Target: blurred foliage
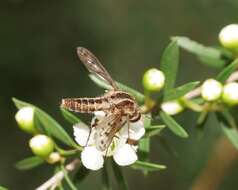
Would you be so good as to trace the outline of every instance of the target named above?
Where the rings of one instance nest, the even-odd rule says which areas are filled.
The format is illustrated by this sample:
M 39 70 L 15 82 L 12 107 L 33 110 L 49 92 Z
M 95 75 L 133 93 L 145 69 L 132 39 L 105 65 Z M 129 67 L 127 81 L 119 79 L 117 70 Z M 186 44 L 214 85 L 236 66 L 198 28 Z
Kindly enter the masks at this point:
M 1 130 L 0 184 L 13 189 L 34 189 L 38 183 L 42 182 L 52 174 L 52 169 L 43 167 L 26 173 L 17 171 L 13 166 L 16 161 L 21 159 L 26 155 L 30 155 L 30 151 L 24 148 L 29 137 L 18 130 L 15 123 L 12 119 L 16 110 L 9 99 L 14 96 L 33 103 L 58 116 L 60 121 L 59 103 L 62 97 L 93 96 L 103 93 L 101 89 L 97 88 L 89 79 L 86 72 L 76 57 L 75 48 L 79 46 L 85 46 L 94 52 L 100 59 L 115 79 L 141 90 L 141 77 L 144 70 L 153 66 L 158 66 L 162 50 L 168 42 L 169 37 L 177 35 L 187 36 L 206 45 L 217 44 L 217 32 L 226 24 L 237 22 L 237 14 L 238 2 L 234 0 L 190 0 L 172 1 L 158 0 L 138 1 L 132 0 L 115 2 L 107 0 L 96 1 L 90 0 L 85 1 L 75 0 L 62 1 L 10 0 L 1 0 L 0 5 L 0 53 L 0 78 L 1 94 L 0 98 Z M 178 118 L 190 135 L 190 139 L 182 140 L 168 133 L 164 134 L 171 148 L 176 151 L 178 156 L 176 159 L 164 149 L 158 141 L 152 142 L 152 149 L 159 154 L 152 155 L 152 160 L 157 159 L 169 166 L 166 171 L 151 174 L 145 181 L 140 173 L 125 169 L 125 173 L 129 179 L 130 189 L 188 189 L 203 166 L 215 140 L 221 133 L 217 128 L 208 126 L 217 125 L 213 118 L 209 118 L 203 137 L 198 138 L 198 132 L 193 129 L 193 122 L 196 117 L 194 113 L 184 113 Z M 207 70 L 206 66 L 199 65 L 192 55 L 182 52 L 182 61 L 178 76 L 178 85 L 191 81 L 201 80 L 214 74 L 214 70 Z M 234 184 L 238 176 L 238 170 L 235 166 L 227 176 L 221 189 L 234 189 Z M 94 188 L 101 182 L 97 179 L 99 172 L 91 173 L 80 188 Z M 67 131 L 73 131 L 69 127 Z M 93 179 L 94 183 L 90 183 Z

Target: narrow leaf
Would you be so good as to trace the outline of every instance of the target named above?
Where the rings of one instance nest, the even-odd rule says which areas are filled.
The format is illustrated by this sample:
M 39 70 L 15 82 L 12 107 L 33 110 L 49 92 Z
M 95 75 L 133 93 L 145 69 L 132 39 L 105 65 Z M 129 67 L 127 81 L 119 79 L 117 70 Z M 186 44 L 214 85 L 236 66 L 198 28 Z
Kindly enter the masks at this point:
M 2 186 L 0 186 L 0 190 L 8 190 L 8 189 Z
M 200 113 L 196 123 L 196 128 L 199 129 L 203 129 L 206 122 L 208 118 L 208 112 L 206 111 L 204 111 Z
M 61 112 L 63 116 L 67 121 L 73 125 L 81 122 L 81 120 L 76 116 L 67 110 L 63 108 L 59 108 L 61 109 Z
M 226 65 L 226 61 L 222 59 L 213 58 L 206 56 L 201 55 L 197 56 L 198 59 L 201 63 L 210 67 L 212 67 L 216 69 L 220 69 L 222 68 Z
M 236 128 L 230 128 L 223 123 L 222 122 L 220 123 L 222 130 L 227 137 L 230 141 L 235 147 L 237 150 L 238 148 L 238 132 Z
M 68 145 L 71 146 L 77 147 L 76 143 L 72 140 L 72 139 L 66 132 L 60 124 L 49 115 L 45 112 L 39 108 L 33 105 L 22 101 L 15 98 L 13 98 L 13 101 L 18 109 L 22 108 L 23 107 L 29 106 L 35 109 L 35 115 L 44 128 L 47 134 L 54 137 Z
M 153 163 L 146 162 L 142 161 L 136 161 L 131 167 L 134 169 L 136 169 L 144 171 L 148 171 L 148 172 L 161 170 L 166 169 L 166 166 L 165 165 L 161 165 Z
M 217 112 L 216 115 L 220 124 L 222 130 L 227 137 L 234 146 L 238 149 L 238 133 L 236 124 L 235 120 L 228 110 L 225 109 L 221 112 Z
M 108 163 L 106 163 L 103 168 L 102 171 L 102 190 L 111 190 L 110 182 L 108 173 L 107 164 Z
M 141 159 L 144 160 L 148 160 L 149 156 L 150 146 L 150 138 L 146 137 L 142 139 L 139 142 L 139 154 Z M 144 120 L 144 125 L 145 129 L 149 128 L 151 125 L 151 117 L 150 115 L 146 115 L 149 117 L 145 117 Z
M 143 103 L 145 99 L 144 95 L 141 93 L 121 83 L 117 82 L 116 81 L 116 85 L 119 86 L 117 87 L 123 91 L 127 92 L 133 96 L 134 96 L 136 100 L 140 103 Z M 99 78 L 94 75 L 90 74 L 89 76 L 92 81 L 100 87 L 104 88 L 105 89 L 112 90 L 112 88 L 109 84 L 105 83 L 102 79 Z
M 163 54 L 161 59 L 161 63 L 160 68 L 163 72 L 166 77 L 165 81 L 164 92 L 164 98 L 168 97 L 167 96 L 168 91 L 170 91 L 174 87 L 176 80 L 177 73 L 179 61 L 179 49 L 176 40 L 174 40 L 168 45 Z
M 160 133 L 165 127 L 165 125 L 154 125 L 156 126 L 151 126 L 146 129 L 146 132 L 144 137 L 146 138 L 154 136 L 160 134 Z
M 229 127 L 232 128 L 237 128 L 236 122 L 232 115 L 229 111 L 229 110 L 224 108 L 222 111 L 216 113 L 216 115 L 219 121 L 223 123 L 224 123 L 224 125 Z
M 167 93 L 166 98 L 165 96 L 164 101 L 168 101 L 178 99 L 182 97 L 195 88 L 200 82 L 196 81 L 194 82 L 190 82 L 181 86 L 178 87 L 174 89 L 169 90 Z
M 63 172 L 66 183 L 67 183 L 71 190 L 78 190 L 78 189 L 73 183 L 70 178 L 68 174 L 68 171 L 63 167 L 65 166 L 61 165 L 61 169 Z
M 142 160 L 147 161 L 149 156 L 150 146 L 150 138 L 148 137 L 144 137 L 146 138 L 142 138 L 139 142 L 139 156 Z
M 20 170 L 29 170 L 38 166 L 44 163 L 44 160 L 42 158 L 35 156 L 31 157 L 30 157 L 17 162 L 15 165 L 16 168 Z
M 238 68 L 238 59 L 235 59 L 235 60 L 221 71 L 218 75 L 216 79 L 223 83 L 227 80 L 232 73 Z
M 223 60 L 223 56 L 228 56 L 228 54 L 223 54 L 223 52 L 217 49 L 211 47 L 207 47 L 186 37 L 181 36 L 178 36 L 171 38 L 177 40 L 178 45 L 182 48 L 189 52 L 194 54 L 198 56 L 198 57 L 202 62 L 203 63 L 209 66 L 221 67 L 222 67 L 227 63 L 225 62 L 227 61 Z M 210 63 L 217 63 L 215 64 L 214 65 Z M 229 56 L 231 56 L 230 54 Z
M 117 182 L 120 187 L 119 189 L 124 190 L 129 190 L 128 184 L 127 183 L 119 166 L 114 162 L 112 162 L 113 164 L 113 171 Z
M 173 118 L 164 112 L 161 111 L 160 114 L 160 116 L 163 121 L 173 133 L 183 138 L 187 138 L 188 137 L 188 133 L 176 122 Z

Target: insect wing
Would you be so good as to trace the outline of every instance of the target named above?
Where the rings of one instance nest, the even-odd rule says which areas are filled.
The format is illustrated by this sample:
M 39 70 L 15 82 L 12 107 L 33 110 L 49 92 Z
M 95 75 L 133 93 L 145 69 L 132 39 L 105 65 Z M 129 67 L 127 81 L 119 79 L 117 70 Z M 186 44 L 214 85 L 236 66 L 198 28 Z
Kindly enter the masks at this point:
M 107 116 L 100 121 L 99 121 L 97 126 L 95 126 L 95 138 L 96 146 L 98 150 L 103 151 L 107 150 L 111 143 L 116 133 L 120 130 L 123 125 L 122 119 L 120 114 L 111 114 Z
M 107 71 L 102 65 L 95 55 L 85 48 L 81 47 L 78 47 L 77 49 L 77 53 L 79 58 L 86 67 L 90 73 L 95 74 L 95 75 L 100 77 L 101 78 L 113 87 L 113 89 L 117 89 L 117 87 L 115 83 Z

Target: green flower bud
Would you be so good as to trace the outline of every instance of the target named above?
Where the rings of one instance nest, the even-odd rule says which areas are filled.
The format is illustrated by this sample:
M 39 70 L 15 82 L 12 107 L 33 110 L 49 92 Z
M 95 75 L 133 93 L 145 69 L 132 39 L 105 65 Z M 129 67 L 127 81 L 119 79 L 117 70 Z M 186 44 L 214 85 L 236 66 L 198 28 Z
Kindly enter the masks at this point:
M 47 159 L 46 161 L 50 164 L 53 164 L 58 162 L 61 161 L 62 158 L 58 152 L 54 152 L 50 153 L 50 154 Z
M 155 68 L 154 68 L 147 70 L 144 75 L 143 78 L 142 82 L 145 89 L 149 91 L 158 91 L 162 88 L 163 88 L 165 81 L 165 77 L 163 72 Z
M 38 156 L 44 158 L 46 158 L 53 152 L 54 148 L 54 143 L 52 139 L 45 135 L 39 134 L 41 135 L 37 135 L 31 138 L 29 142 L 29 145 L 33 153 Z
M 222 95 L 222 99 L 225 103 L 230 105 L 234 105 L 238 104 L 238 83 L 236 82 L 233 82 L 229 83 L 225 85 L 224 86 Z
M 209 101 L 214 101 L 219 99 L 222 93 L 222 88 L 223 88 L 222 84 L 214 79 L 208 79 L 202 84 L 201 89 L 201 96 L 202 96 L 204 100 Z
M 221 44 L 226 48 L 233 50 L 238 50 L 238 24 L 231 24 L 226 26 L 220 31 L 219 35 L 219 39 Z
M 183 111 L 184 109 L 184 108 L 178 100 L 173 100 L 175 101 L 170 101 L 162 103 L 161 105 L 161 109 L 166 113 L 169 115 L 175 115 Z
M 33 134 L 35 134 L 37 131 L 34 125 L 34 109 L 31 107 L 24 107 L 22 108 L 16 113 L 15 118 L 20 128 L 21 129 L 26 132 Z

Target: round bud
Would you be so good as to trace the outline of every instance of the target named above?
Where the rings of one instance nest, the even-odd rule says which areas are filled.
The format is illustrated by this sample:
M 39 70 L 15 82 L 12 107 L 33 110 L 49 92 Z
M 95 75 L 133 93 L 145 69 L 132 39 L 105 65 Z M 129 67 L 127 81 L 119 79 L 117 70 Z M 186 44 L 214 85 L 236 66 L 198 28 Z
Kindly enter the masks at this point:
M 230 105 L 234 105 L 238 104 L 238 83 L 236 82 L 233 82 L 229 83 L 225 85 L 224 86 L 222 96 L 222 100 L 226 103 Z
M 221 83 L 213 79 L 208 79 L 202 84 L 201 89 L 201 96 L 202 96 L 204 100 L 209 101 L 214 101 L 220 98 L 220 97 L 222 93 L 222 89 L 223 87 Z
M 54 152 L 50 153 L 50 154 L 47 159 L 47 161 L 49 164 L 53 164 L 57 162 L 61 161 L 62 158 L 58 152 Z
M 149 91 L 158 91 L 162 88 L 163 88 L 165 81 L 165 77 L 163 72 L 155 68 L 153 68 L 148 70 L 144 73 L 144 74 L 142 82 L 145 89 Z
M 233 50 L 238 50 L 238 24 L 231 24 L 226 26 L 220 31 L 219 35 L 219 39 L 221 44 L 226 48 Z
M 31 138 L 29 142 L 29 145 L 33 153 L 38 156 L 44 158 L 46 158 L 53 152 L 54 148 L 54 143 L 52 139 L 45 135 L 39 134 L 41 135 L 37 135 Z
M 173 100 L 175 101 L 170 101 L 162 103 L 161 105 L 161 109 L 166 113 L 169 115 L 175 115 L 183 111 L 184 108 L 183 107 L 179 101 L 177 100 Z
M 37 131 L 34 125 L 34 109 L 31 107 L 24 107 L 20 109 L 18 109 L 20 110 L 16 113 L 15 118 L 20 128 L 21 129 L 26 132 L 33 134 L 35 134 Z

